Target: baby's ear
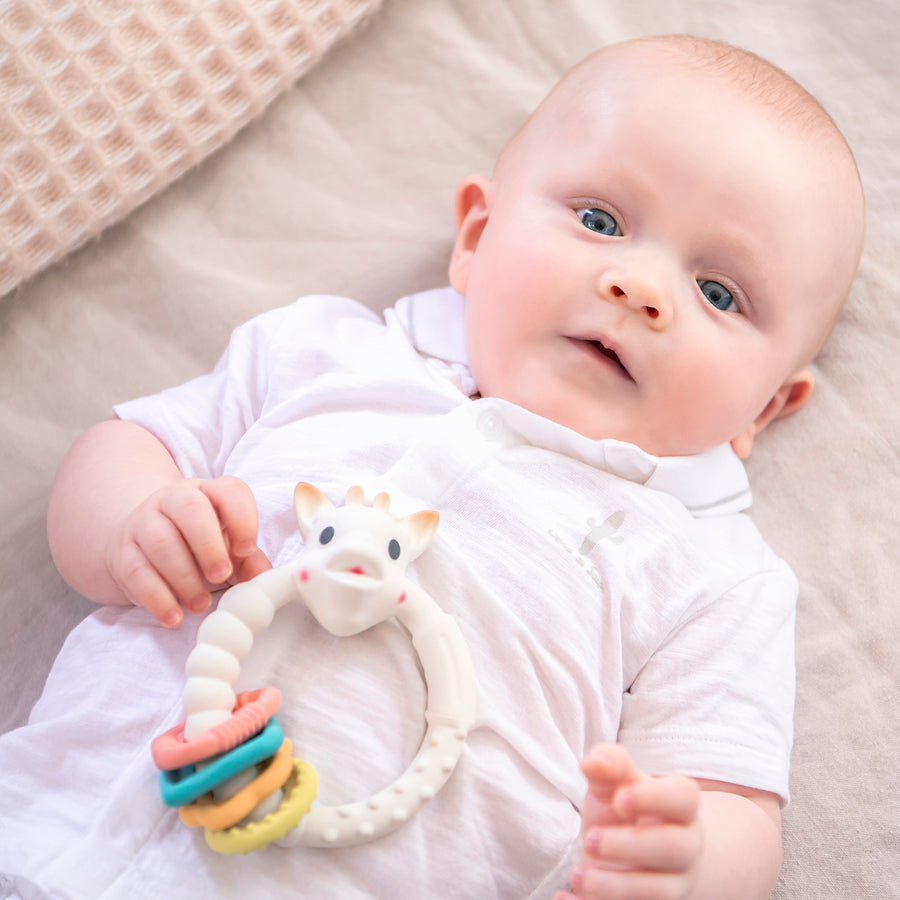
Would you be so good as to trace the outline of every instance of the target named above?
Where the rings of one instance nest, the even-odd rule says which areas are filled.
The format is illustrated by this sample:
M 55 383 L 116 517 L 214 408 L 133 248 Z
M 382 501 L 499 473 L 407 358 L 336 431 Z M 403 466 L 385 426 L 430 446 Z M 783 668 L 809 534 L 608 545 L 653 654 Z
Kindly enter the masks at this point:
M 462 180 L 457 188 L 455 199 L 456 237 L 449 266 L 449 279 L 451 284 L 459 293 L 464 294 L 466 290 L 472 259 L 488 219 L 493 191 L 493 183 L 487 178 L 477 175 L 470 175 Z
M 814 376 L 808 369 L 804 368 L 788 378 L 776 392 L 763 411 L 746 430 L 731 441 L 731 446 L 738 457 L 745 459 L 750 456 L 755 438 L 771 421 L 791 414 L 803 406 L 812 394 L 814 386 Z

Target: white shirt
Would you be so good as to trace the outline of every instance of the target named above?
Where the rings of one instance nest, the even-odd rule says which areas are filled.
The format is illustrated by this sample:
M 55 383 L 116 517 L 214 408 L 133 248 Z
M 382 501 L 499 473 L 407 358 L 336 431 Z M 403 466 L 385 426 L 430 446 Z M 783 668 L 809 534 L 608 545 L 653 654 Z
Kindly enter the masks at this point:
M 338 502 L 352 484 L 389 493 L 397 515 L 433 507 L 442 517 L 433 544 L 412 566 L 413 575 L 457 621 L 472 651 L 479 687 L 479 715 L 458 768 L 437 798 L 392 836 L 360 848 L 332 851 L 270 848 L 237 861 L 216 856 L 157 798 L 148 742 L 182 718 L 179 699 L 197 620 L 171 634 L 140 610 L 102 610 L 73 632 L 28 726 L 0 742 L 0 770 L 22 774 L 0 806 L 16 837 L 0 861 L 65 896 L 154 897 L 188 883 L 202 896 L 275 896 L 289 884 L 303 884 L 306 896 L 393 897 L 544 897 L 563 886 L 578 854 L 579 809 L 585 788 L 577 763 L 595 742 L 620 740 L 648 774 L 676 772 L 772 791 L 786 799 L 793 696 L 793 625 L 796 581 L 742 513 L 751 497 L 743 466 L 727 446 L 693 458 L 656 458 L 620 441 L 593 441 L 497 398 L 476 399 L 462 339 L 462 297 L 447 289 L 403 299 L 383 319 L 352 300 L 312 296 L 239 327 L 215 372 L 173 390 L 120 406 L 116 413 L 157 433 L 187 476 L 235 475 L 250 484 L 259 505 L 261 546 L 276 566 L 293 558 L 301 545 L 291 505 L 294 483 L 309 480 Z M 354 638 L 335 639 L 316 625 L 304 608 L 291 606 L 259 637 L 244 663 L 237 689 L 276 685 L 284 696 L 278 719 L 299 755 L 316 766 L 322 803 L 361 799 L 405 769 L 421 737 L 424 690 L 405 631 L 393 622 Z M 36 742 L 65 757 L 64 776 L 54 776 L 52 800 L 39 787 L 47 762 L 34 763 Z

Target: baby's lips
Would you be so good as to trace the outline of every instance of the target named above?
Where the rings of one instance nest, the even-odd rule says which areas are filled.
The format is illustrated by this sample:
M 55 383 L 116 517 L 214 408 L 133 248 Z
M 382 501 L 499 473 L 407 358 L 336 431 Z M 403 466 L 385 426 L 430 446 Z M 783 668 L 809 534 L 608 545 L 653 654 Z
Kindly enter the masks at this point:
M 613 362 L 624 376 L 631 381 L 635 380 L 630 371 L 627 360 L 623 357 L 622 347 L 604 336 L 592 335 L 574 337 L 573 340 L 590 348 L 592 352 Z

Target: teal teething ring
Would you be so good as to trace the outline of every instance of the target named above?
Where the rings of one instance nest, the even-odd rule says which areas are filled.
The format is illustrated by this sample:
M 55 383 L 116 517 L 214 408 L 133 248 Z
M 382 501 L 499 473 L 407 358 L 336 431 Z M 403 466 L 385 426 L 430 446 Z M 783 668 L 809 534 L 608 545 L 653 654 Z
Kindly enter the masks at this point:
M 264 729 L 254 737 L 223 755 L 213 759 L 200 768 L 193 764 L 178 769 L 162 771 L 159 777 L 160 790 L 164 804 L 173 807 L 182 806 L 195 800 L 237 774 L 274 755 L 285 739 L 276 718 L 272 717 Z

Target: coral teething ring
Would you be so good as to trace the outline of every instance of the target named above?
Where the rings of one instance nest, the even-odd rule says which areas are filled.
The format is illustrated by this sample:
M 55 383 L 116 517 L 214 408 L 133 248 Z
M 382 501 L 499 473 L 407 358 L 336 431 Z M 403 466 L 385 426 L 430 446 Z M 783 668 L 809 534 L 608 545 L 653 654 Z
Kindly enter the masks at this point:
M 293 501 L 305 543 L 301 556 L 293 563 L 269 571 L 229 589 L 198 630 L 197 644 L 186 662 L 187 681 L 182 698 L 187 720 L 154 740 L 153 756 L 162 771 L 160 780 L 164 803 L 180 806 L 185 824 L 205 826 L 208 846 L 221 853 L 245 853 L 276 841 L 284 846 L 340 847 L 366 842 L 392 832 L 420 810 L 442 788 L 455 768 L 476 712 L 475 676 L 469 652 L 458 626 L 418 584 L 406 578 L 405 569 L 429 544 L 439 521 L 437 512 L 423 510 L 398 521 L 389 512 L 389 497 L 382 493 L 367 507 L 360 488 L 350 488 L 343 506 L 337 509 L 317 488 L 299 483 Z M 317 777 L 310 764 L 295 759 L 288 771 L 281 731 L 273 717 L 281 696 L 273 687 L 235 696 L 232 688 L 255 634 L 269 626 L 278 608 L 300 597 L 323 627 L 337 636 L 355 635 L 393 616 L 408 629 L 422 668 L 427 691 L 426 734 L 410 767 L 387 788 L 359 802 L 335 806 L 313 806 Z M 261 772 L 256 765 L 275 755 Z
M 181 723 L 152 741 L 151 750 L 155 764 L 162 770 L 168 770 L 181 768 L 235 748 L 263 729 L 280 705 L 280 693 L 276 688 L 269 687 L 237 695 L 233 713 L 231 717 L 189 741 L 184 740 L 185 723 Z

